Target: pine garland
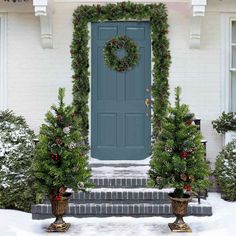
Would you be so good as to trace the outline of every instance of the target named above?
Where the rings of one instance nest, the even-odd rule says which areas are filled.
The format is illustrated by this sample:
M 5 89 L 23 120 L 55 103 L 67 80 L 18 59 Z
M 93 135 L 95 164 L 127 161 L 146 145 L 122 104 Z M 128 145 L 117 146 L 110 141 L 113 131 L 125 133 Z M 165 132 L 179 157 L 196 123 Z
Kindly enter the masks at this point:
M 163 118 L 166 114 L 168 104 L 169 90 L 168 75 L 169 77 L 169 69 L 171 61 L 169 47 L 169 41 L 167 37 L 168 31 L 168 17 L 166 7 L 164 4 L 137 4 L 130 2 L 123 2 L 115 4 L 108 4 L 103 6 L 99 5 L 94 5 L 90 6 L 84 5 L 78 7 L 75 11 L 73 15 L 74 32 L 71 46 L 72 66 L 74 71 L 73 80 L 73 102 L 77 110 L 76 111 L 81 121 L 83 135 L 88 136 L 88 98 L 90 89 L 89 82 L 89 53 L 88 42 L 89 38 L 88 25 L 89 22 L 96 22 L 108 20 L 123 20 L 134 19 L 139 20 L 146 19 L 150 19 L 153 57 L 153 84 L 152 88 L 153 104 L 153 137 L 157 138 L 161 127 Z

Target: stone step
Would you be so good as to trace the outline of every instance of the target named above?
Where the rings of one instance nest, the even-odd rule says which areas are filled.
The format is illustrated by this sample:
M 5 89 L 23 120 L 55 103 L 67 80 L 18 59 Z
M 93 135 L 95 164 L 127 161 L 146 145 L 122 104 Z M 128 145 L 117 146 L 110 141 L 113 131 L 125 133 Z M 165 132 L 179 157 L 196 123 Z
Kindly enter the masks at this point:
M 160 190 L 152 188 L 127 188 L 123 189 L 113 188 L 102 188 L 98 189 L 94 189 L 89 192 L 79 192 L 73 193 L 71 197 L 70 198 L 70 202 L 73 203 L 115 203 L 113 204 L 120 203 L 126 203 L 128 204 L 133 203 L 131 204 L 138 203 L 154 203 L 152 204 L 168 203 L 169 201 L 168 193 L 173 191 L 173 189 L 168 189 Z M 43 202 L 48 203 L 48 200 Z
M 147 187 L 147 178 L 145 177 L 94 177 L 90 180 L 95 184 L 96 188 L 136 188 L 142 188 Z
M 107 202 L 118 203 L 118 202 L 122 203 L 138 203 L 147 202 L 152 203 L 149 201 L 153 201 L 155 203 L 162 203 L 169 202 L 169 200 L 168 193 L 173 191 L 172 189 L 158 190 L 159 189 L 147 188 L 127 188 L 123 189 L 109 188 L 103 188 L 99 189 L 94 189 L 90 191 L 92 192 L 85 192 L 87 193 L 81 192 L 73 193 L 72 198 L 71 196 L 70 202 L 77 203 L 84 203 L 82 202 L 91 203 L 103 203 Z
M 70 203 L 67 211 L 66 216 L 83 217 L 99 217 L 122 216 L 144 217 L 151 216 L 163 216 L 167 217 L 172 216 L 172 208 L 170 203 L 163 204 L 150 204 L 146 203 L 132 204 L 117 204 L 101 203 L 95 204 L 97 203 L 92 203 L 80 204 Z M 189 203 L 188 210 L 188 215 L 201 216 L 208 216 L 212 215 L 212 208 L 207 202 L 203 202 L 199 205 L 196 201 Z M 32 219 L 43 219 L 47 218 L 54 217 L 51 213 L 51 204 L 39 204 L 32 206 Z

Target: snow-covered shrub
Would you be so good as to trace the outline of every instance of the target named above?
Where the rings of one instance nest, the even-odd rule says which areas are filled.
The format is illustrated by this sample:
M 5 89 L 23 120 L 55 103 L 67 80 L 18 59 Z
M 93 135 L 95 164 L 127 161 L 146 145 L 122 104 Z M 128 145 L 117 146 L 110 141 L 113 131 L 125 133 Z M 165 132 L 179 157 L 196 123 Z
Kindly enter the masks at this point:
M 12 111 L 7 110 L 0 112 L 0 208 L 12 208 L 16 209 L 29 210 L 33 197 L 30 187 L 32 179 L 31 178 L 31 173 L 32 159 L 34 151 L 34 144 L 33 140 L 35 136 L 32 130 L 30 130 L 24 118 L 20 116 L 16 116 Z
M 235 201 L 236 199 L 236 140 L 233 140 L 233 141 L 226 145 L 219 155 L 218 156 L 216 162 L 216 168 L 215 172 L 217 181 L 221 189 L 221 194 L 223 199 L 230 201 Z
M 227 113 L 223 112 L 221 116 L 217 119 L 213 121 L 212 122 L 213 128 L 215 128 L 218 133 L 222 133 L 223 134 L 229 131 L 233 131 L 236 132 L 236 112 L 231 112 Z

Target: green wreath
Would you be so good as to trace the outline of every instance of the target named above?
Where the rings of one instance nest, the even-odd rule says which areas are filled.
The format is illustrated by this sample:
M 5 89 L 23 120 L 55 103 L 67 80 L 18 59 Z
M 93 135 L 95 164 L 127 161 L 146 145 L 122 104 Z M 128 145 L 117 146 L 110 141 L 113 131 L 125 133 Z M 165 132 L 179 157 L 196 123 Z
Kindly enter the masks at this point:
M 119 72 L 124 72 L 132 68 L 138 63 L 139 57 L 139 52 L 138 54 L 139 49 L 136 43 L 126 36 L 118 36 L 113 38 L 107 42 L 104 48 L 104 59 L 105 63 L 110 69 L 115 70 Z M 116 53 L 120 49 L 124 49 L 126 53 L 126 54 L 123 58 L 119 58 Z

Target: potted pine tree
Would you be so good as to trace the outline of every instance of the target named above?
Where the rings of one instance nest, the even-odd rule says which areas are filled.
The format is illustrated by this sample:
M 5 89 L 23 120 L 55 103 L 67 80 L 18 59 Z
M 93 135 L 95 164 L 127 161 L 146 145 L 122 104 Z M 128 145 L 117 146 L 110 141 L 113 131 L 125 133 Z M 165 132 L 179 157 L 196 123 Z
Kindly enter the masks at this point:
M 163 127 L 157 140 L 153 146 L 153 154 L 150 162 L 149 179 L 149 185 L 153 187 L 163 188 L 166 187 L 174 187 L 174 192 L 170 193 L 169 196 L 171 200 L 173 213 L 176 215 L 176 219 L 174 223 L 170 223 L 169 226 L 172 231 L 183 232 L 191 232 L 190 227 L 184 222 L 183 217 L 187 212 L 187 207 L 190 200 L 191 192 L 203 189 L 208 185 L 209 167 L 204 158 L 204 148 L 201 142 L 202 137 L 196 126 L 191 121 L 195 115 L 189 112 L 188 106 L 184 104 L 180 104 L 180 96 L 181 90 L 179 86 L 175 90 L 176 95 L 175 98 L 175 107 L 170 107 L 168 114 L 163 123 Z
M 81 134 L 79 124 L 79 120 L 75 113 L 74 107 L 70 105 L 66 106 L 64 102 L 65 89 L 60 88 L 58 98 L 59 102 L 58 106 L 52 104 L 51 111 L 47 112 L 45 121 L 47 122 L 41 126 L 39 136 L 39 141 L 36 147 L 35 155 L 33 163 L 33 167 L 35 180 L 35 189 L 39 198 L 48 197 L 51 203 L 52 208 L 52 212 L 56 217 L 56 221 L 49 226 L 48 231 L 61 232 L 68 230 L 70 224 L 65 223 L 62 217 L 64 214 L 68 205 L 68 200 L 71 194 L 70 192 L 66 192 L 67 188 L 73 189 L 74 191 L 83 190 L 92 186 L 90 181 L 91 171 L 88 166 L 88 160 L 87 155 L 88 147 L 84 139 Z

